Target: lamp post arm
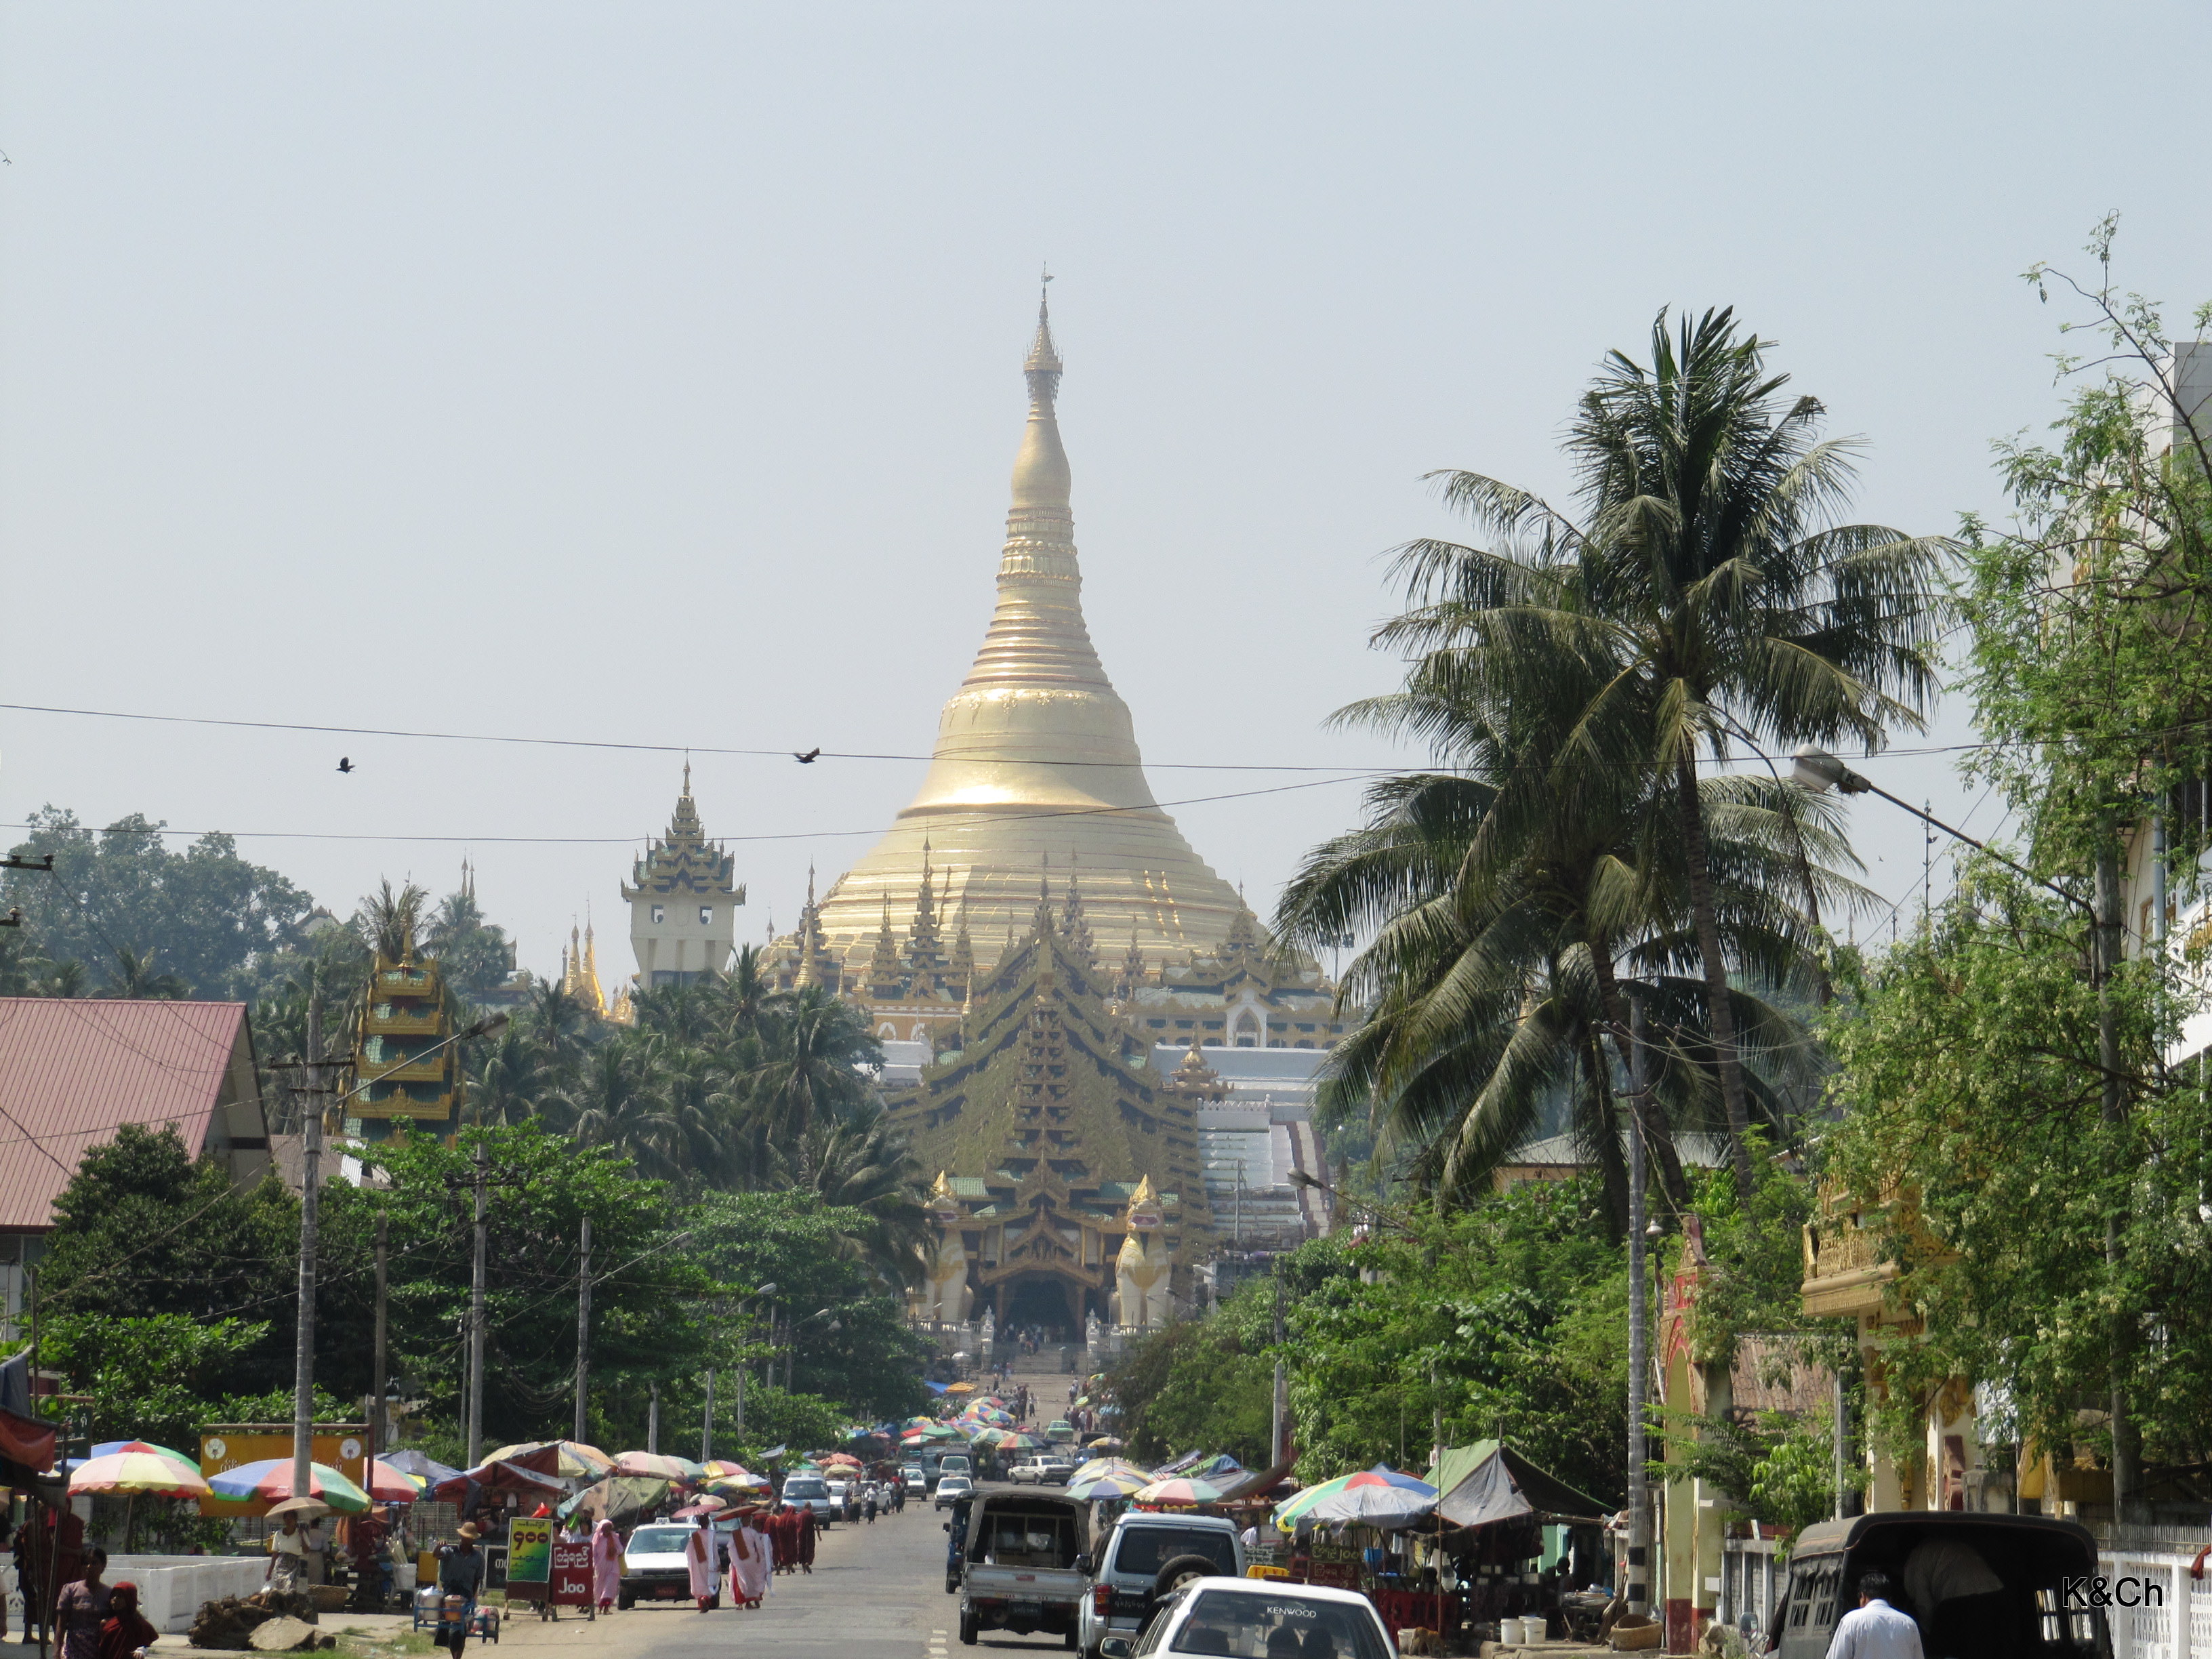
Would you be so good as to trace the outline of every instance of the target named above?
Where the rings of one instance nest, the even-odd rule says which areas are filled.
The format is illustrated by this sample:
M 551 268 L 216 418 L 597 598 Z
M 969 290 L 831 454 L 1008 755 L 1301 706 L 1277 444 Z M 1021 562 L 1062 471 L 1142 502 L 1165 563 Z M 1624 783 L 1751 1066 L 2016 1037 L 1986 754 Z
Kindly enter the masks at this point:
M 2096 914 L 2087 901 L 2040 876 L 2003 853 L 1875 785 L 1862 775 L 1852 774 L 1853 780 L 1867 793 L 1871 793 L 1937 830 L 1994 859 L 2076 908 L 2094 921 Z

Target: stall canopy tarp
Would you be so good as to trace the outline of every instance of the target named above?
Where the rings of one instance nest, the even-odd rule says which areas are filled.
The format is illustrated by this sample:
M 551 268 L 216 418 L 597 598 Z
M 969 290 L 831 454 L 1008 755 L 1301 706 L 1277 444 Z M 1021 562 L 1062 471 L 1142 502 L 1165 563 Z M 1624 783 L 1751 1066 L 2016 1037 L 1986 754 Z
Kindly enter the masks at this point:
M 1522 1516 L 1540 1515 L 1549 1520 L 1604 1521 L 1617 1506 L 1607 1506 L 1548 1474 L 1515 1451 L 1496 1441 L 1485 1441 L 1468 1447 L 1448 1449 L 1430 1472 L 1443 1494 L 1437 1505 L 1437 1516 L 1454 1527 L 1476 1527 Z

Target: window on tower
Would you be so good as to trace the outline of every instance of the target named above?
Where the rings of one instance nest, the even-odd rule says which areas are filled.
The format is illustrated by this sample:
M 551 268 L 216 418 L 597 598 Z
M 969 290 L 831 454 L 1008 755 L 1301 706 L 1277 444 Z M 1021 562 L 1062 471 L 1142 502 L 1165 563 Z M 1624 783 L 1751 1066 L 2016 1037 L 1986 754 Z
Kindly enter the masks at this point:
M 712 926 L 714 913 L 712 907 L 702 905 L 699 909 L 699 919 L 702 926 Z
M 656 904 L 651 907 L 651 919 L 653 923 L 657 924 L 664 923 L 665 917 L 665 907 Z

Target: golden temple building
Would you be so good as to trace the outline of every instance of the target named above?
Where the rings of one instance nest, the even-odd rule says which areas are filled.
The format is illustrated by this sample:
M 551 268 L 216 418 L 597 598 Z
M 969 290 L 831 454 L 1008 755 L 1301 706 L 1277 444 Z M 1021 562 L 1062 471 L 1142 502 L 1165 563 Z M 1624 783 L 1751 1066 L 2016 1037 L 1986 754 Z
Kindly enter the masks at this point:
M 942 711 L 931 767 L 919 791 L 874 848 L 831 887 L 810 919 L 848 985 L 871 970 L 889 925 L 905 927 L 926 902 L 941 924 L 965 927 L 976 949 L 994 957 L 1029 921 L 1042 875 L 1079 880 L 1088 925 L 1098 939 L 1118 943 L 1133 933 L 1147 963 L 1224 944 L 1243 906 L 1237 894 L 1195 854 L 1149 789 L 1128 710 L 1109 681 L 1086 630 L 1070 501 L 1070 470 L 1056 420 L 1056 398 L 1062 367 L 1043 304 L 1024 368 L 1029 392 L 1028 419 L 1016 461 L 994 610 L 969 673 Z

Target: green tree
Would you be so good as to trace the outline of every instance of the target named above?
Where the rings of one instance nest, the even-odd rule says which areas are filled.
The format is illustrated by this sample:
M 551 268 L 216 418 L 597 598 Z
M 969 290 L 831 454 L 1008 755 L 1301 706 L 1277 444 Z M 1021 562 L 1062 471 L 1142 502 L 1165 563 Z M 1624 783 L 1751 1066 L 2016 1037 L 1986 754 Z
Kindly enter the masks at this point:
M 1881 747 L 1892 725 L 1915 728 L 1936 683 L 1929 649 L 1943 616 L 1936 597 L 1944 541 L 1832 520 L 1848 496 L 1856 441 L 1816 438 L 1823 406 L 1808 396 L 1785 402 L 1760 342 L 1723 309 L 1671 329 L 1663 311 L 1652 326 L 1649 368 L 1617 351 L 1581 402 L 1565 446 L 1578 481 L 1579 514 L 1561 513 L 1528 492 L 1474 472 L 1444 473 L 1444 494 L 1497 543 L 1483 549 L 1422 540 L 1405 550 L 1410 580 L 1458 605 L 1499 654 L 1540 647 L 1541 660 L 1613 665 L 1571 726 L 1577 764 L 1647 775 L 1653 807 L 1666 810 L 1682 864 L 1712 1054 L 1740 1190 L 1753 1190 L 1749 1102 L 1729 987 L 1730 957 L 1698 763 L 1808 739 Z
M 54 963 L 99 964 L 107 972 L 120 969 L 122 951 L 140 960 L 154 956 L 197 997 L 249 997 L 266 964 L 301 943 L 313 900 L 281 875 L 239 858 L 231 836 L 202 835 L 180 853 L 167 850 L 161 825 L 133 813 L 98 831 L 82 825 L 72 813 L 49 805 L 30 814 L 28 836 L 10 850 L 20 859 L 55 858 L 52 872 L 11 871 L 0 879 L 0 908 L 19 907 L 40 953 Z
M 464 1003 L 478 1004 L 505 986 L 514 966 L 514 950 L 502 928 L 488 921 L 477 899 L 472 874 L 465 877 L 463 886 L 442 899 L 423 925 L 421 942 L 423 953 L 438 963 L 445 985 Z

